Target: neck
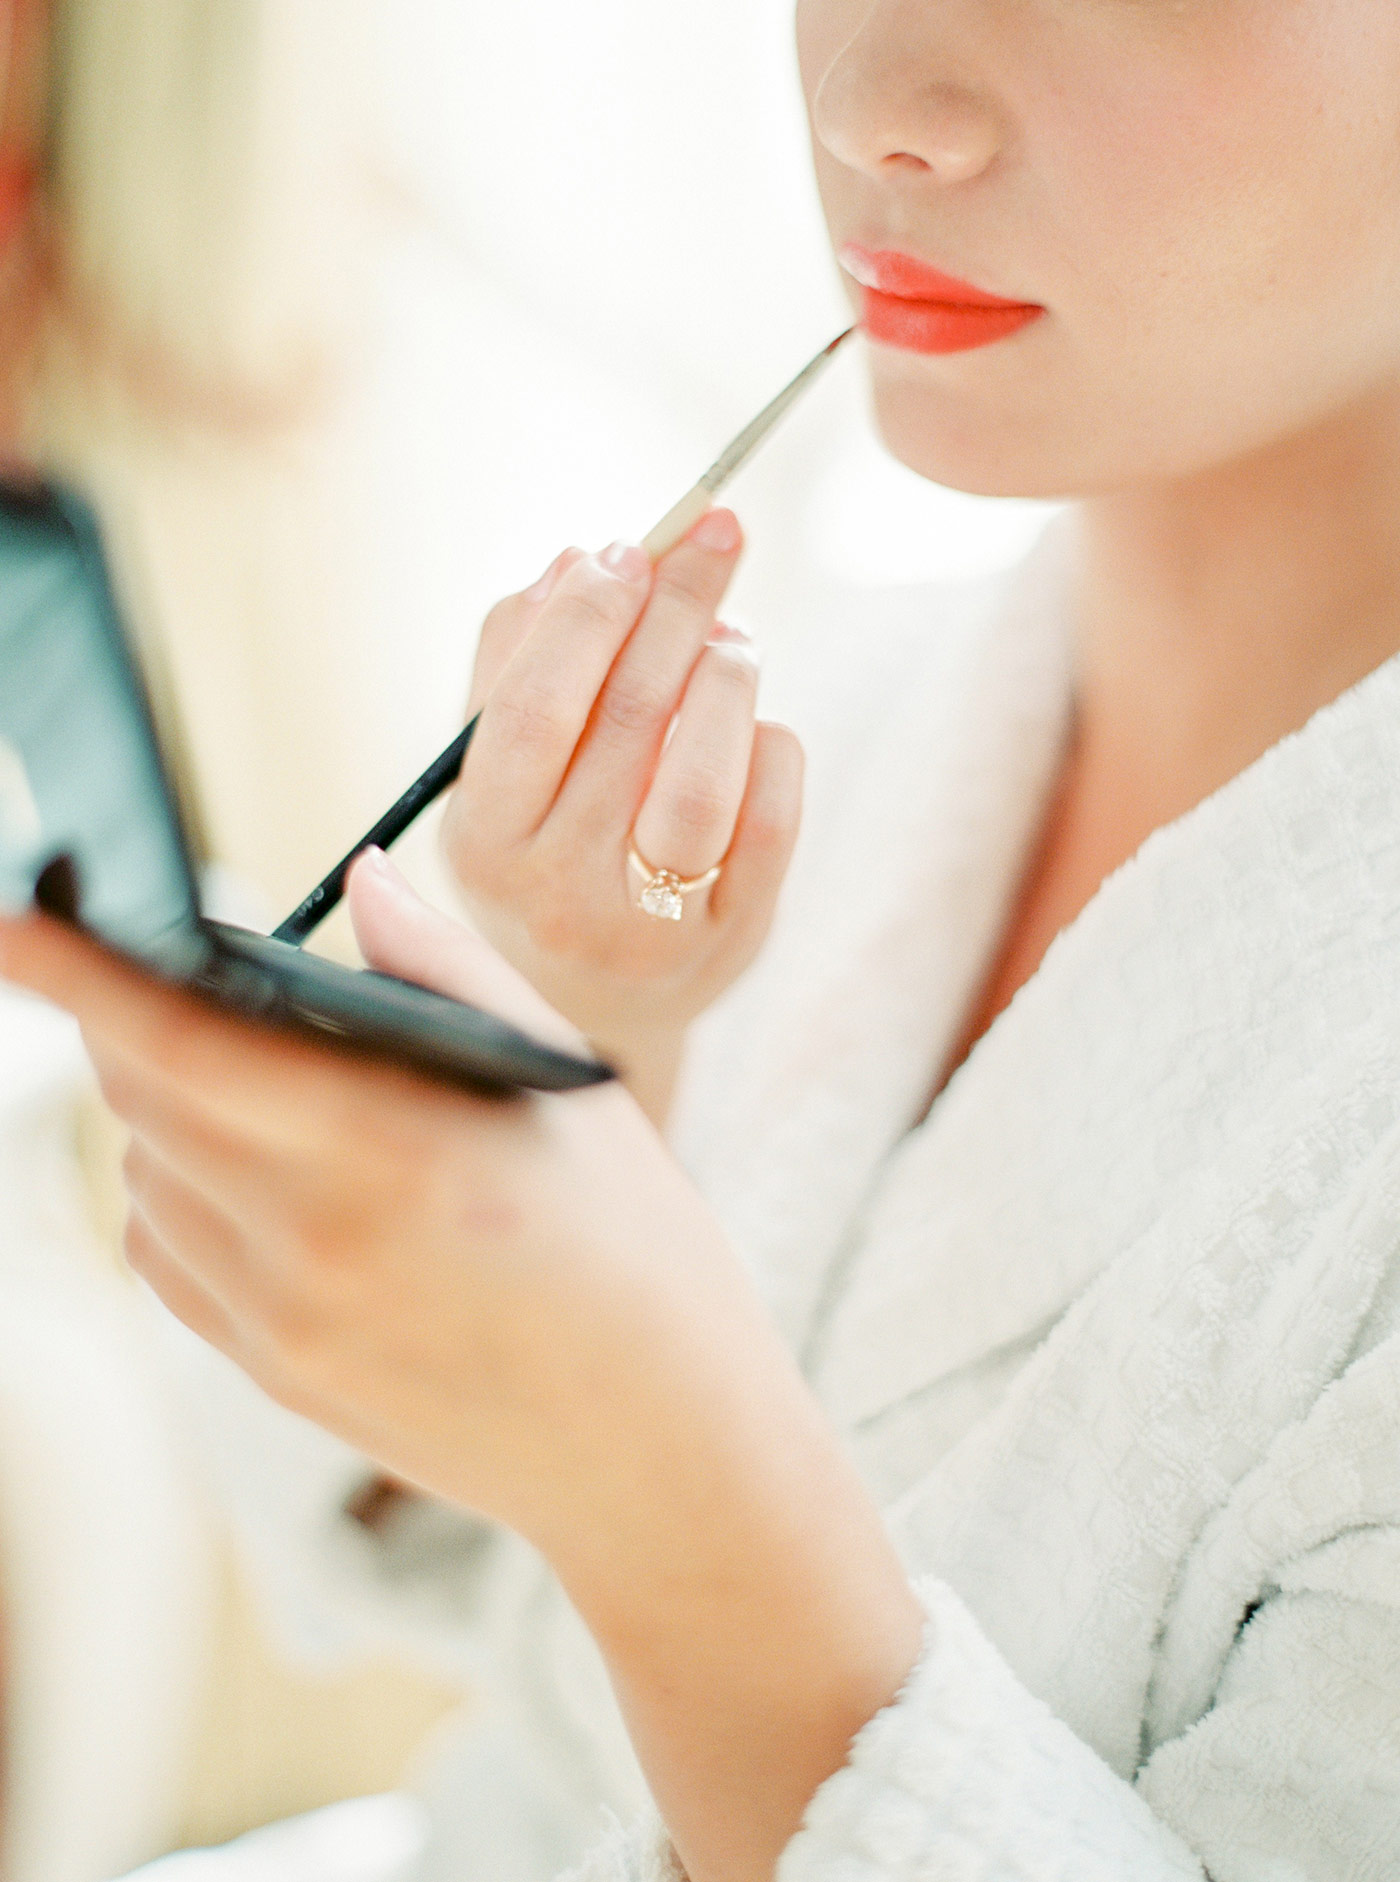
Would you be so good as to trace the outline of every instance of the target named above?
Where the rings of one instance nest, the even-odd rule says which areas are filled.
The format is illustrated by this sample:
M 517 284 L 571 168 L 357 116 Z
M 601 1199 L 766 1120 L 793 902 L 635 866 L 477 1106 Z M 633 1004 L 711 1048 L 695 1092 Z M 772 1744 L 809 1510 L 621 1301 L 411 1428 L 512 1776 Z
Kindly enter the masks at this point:
M 1076 625 L 1078 687 L 1077 744 L 1085 763 L 1103 767 L 1153 818 L 1177 814 L 1230 778 L 1400 648 L 1400 388 L 1399 383 L 1343 415 L 1239 462 L 1186 481 L 1094 498 L 1083 507 L 1081 580 Z

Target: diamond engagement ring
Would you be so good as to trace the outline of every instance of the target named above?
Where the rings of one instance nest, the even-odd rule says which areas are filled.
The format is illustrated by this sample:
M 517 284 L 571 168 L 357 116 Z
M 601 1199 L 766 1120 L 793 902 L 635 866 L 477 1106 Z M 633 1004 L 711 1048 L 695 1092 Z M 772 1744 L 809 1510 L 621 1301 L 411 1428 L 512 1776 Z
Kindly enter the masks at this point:
M 637 902 L 641 910 L 655 919 L 679 921 L 683 914 L 683 897 L 711 885 L 720 876 L 722 865 L 718 864 L 696 878 L 684 879 L 671 870 L 654 868 L 641 857 L 633 842 L 628 843 L 627 861 L 642 879 L 643 885 Z

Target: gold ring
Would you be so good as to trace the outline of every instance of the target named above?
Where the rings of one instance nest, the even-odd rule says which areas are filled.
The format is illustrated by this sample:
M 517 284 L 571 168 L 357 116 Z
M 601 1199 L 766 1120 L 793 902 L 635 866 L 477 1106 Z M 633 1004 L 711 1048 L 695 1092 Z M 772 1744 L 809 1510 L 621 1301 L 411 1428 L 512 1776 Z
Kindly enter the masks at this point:
M 637 904 L 642 911 L 657 919 L 680 921 L 683 913 L 683 897 L 709 886 L 720 876 L 722 864 L 718 864 L 700 876 L 684 879 L 670 869 L 656 869 L 641 857 L 633 841 L 629 840 L 627 855 L 628 864 L 644 879 Z

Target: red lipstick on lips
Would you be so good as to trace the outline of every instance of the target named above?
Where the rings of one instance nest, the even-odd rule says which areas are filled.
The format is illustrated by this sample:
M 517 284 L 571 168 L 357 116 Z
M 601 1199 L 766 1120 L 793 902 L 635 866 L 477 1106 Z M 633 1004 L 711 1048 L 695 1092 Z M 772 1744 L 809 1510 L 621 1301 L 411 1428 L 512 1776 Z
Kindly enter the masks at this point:
M 948 276 L 913 257 L 895 250 L 870 250 L 854 243 L 842 247 L 838 261 L 863 288 L 862 326 L 872 339 L 887 345 L 925 354 L 949 354 L 973 350 L 1009 337 L 1046 313 L 1043 306 L 1004 299 Z

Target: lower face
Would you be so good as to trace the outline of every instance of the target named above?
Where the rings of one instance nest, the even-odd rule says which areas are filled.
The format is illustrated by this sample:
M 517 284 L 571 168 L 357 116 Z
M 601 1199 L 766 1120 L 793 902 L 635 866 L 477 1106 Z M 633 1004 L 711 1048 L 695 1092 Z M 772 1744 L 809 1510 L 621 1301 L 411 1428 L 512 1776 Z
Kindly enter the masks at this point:
M 1381 391 L 1400 389 L 1400 9 L 1393 0 L 797 0 L 798 47 L 820 190 L 835 249 L 875 290 L 846 277 L 867 328 L 876 416 L 889 447 L 909 466 L 942 483 L 995 495 L 1080 496 L 1202 474 L 1309 431 Z M 930 299 L 919 262 L 1011 306 L 1001 311 Z M 909 282 L 899 274 L 899 256 L 916 264 Z

